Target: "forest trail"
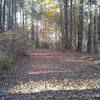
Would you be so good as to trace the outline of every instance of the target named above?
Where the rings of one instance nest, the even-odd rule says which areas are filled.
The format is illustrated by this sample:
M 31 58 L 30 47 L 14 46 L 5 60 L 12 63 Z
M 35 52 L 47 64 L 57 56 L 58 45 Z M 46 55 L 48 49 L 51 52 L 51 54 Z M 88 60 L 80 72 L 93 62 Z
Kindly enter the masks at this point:
M 32 51 L 29 56 L 25 56 L 16 64 L 15 69 L 12 73 L 12 74 L 6 76 L 6 80 L 3 80 L 3 82 L 0 82 L 0 100 L 85 100 L 83 99 L 88 100 L 92 99 L 95 100 L 100 100 L 100 57 L 98 57 L 95 55 L 83 54 L 72 52 L 60 50 L 36 49 Z

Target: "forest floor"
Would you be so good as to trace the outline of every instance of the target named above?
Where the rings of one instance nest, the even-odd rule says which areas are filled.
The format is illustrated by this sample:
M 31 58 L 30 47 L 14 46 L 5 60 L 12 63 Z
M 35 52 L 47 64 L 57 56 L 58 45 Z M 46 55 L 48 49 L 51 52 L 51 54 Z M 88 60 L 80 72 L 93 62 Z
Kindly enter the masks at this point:
M 81 53 L 67 51 L 61 50 L 57 50 L 35 49 L 27 56 L 25 56 L 21 57 L 14 68 L 10 74 L 4 75 L 4 77 L 0 79 L 0 100 L 100 100 L 100 56 L 87 54 L 85 53 L 81 54 Z

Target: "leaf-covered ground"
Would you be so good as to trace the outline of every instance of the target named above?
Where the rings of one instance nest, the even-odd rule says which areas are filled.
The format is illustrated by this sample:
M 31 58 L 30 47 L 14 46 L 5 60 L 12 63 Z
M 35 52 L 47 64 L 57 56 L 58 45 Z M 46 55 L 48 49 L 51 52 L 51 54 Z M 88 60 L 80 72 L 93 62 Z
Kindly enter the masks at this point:
M 28 56 L 21 57 L 15 67 L 14 70 L 6 75 L 3 76 L 0 80 L 0 100 L 100 100 L 100 57 L 97 55 L 93 55 L 76 53 L 67 51 L 60 50 L 48 50 L 44 49 L 38 50 L 40 49 L 36 49 L 31 52 L 30 52 Z

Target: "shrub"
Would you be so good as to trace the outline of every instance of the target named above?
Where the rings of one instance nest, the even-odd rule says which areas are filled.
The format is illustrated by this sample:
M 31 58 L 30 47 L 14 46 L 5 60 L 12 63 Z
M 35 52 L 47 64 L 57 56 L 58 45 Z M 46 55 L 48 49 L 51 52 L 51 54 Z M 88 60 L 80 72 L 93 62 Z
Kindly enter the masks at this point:
M 0 51 L 0 74 L 3 74 L 4 72 L 9 70 L 9 67 L 12 61 L 6 52 L 2 51 Z

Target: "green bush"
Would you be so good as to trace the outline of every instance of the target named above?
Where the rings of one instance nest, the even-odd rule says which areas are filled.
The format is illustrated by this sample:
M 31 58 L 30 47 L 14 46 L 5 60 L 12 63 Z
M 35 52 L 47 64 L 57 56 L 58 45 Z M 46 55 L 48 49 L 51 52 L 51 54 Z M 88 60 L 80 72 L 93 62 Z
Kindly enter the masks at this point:
M 8 70 L 9 68 L 10 62 L 11 64 L 11 60 L 7 53 L 3 51 L 0 51 L 0 74 L 1 74 Z

